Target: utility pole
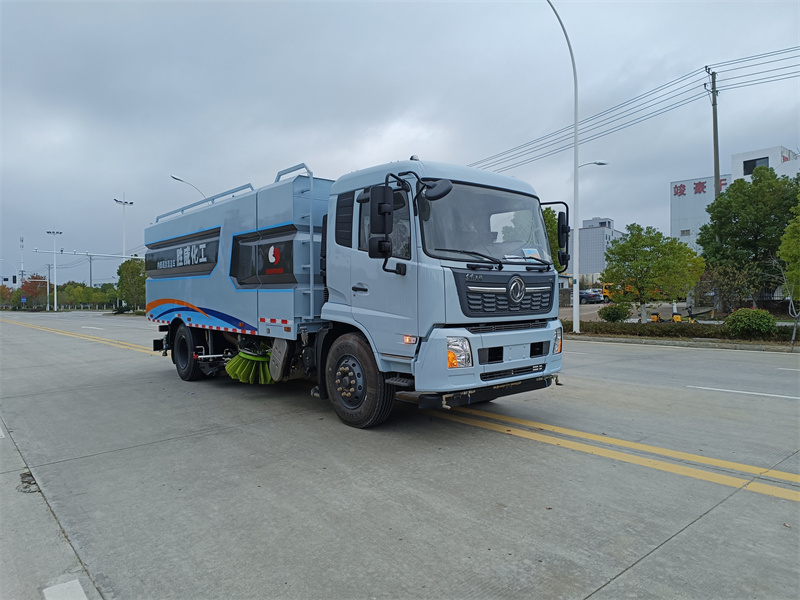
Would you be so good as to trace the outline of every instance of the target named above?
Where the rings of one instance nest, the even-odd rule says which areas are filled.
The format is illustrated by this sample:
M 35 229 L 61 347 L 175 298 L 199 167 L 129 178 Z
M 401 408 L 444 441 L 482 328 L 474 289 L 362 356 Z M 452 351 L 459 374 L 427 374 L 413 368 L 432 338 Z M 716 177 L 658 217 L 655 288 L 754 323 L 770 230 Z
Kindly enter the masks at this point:
M 19 240 L 20 242 L 20 270 L 19 274 L 20 278 L 19 280 L 21 285 L 24 278 L 24 237 L 20 236 Z
M 54 261 L 53 265 L 54 287 L 54 297 L 53 308 L 54 312 L 58 312 L 57 291 L 57 270 L 56 247 L 56 236 L 62 234 L 63 232 L 54 230 L 50 230 L 45 233 L 53 236 L 53 248 Z M 63 248 L 62 251 L 63 254 Z
M 714 171 L 714 184 L 715 200 L 719 197 L 721 190 L 719 162 L 718 122 L 717 115 L 717 96 L 716 79 L 717 73 L 710 70 L 707 66 L 706 71 L 711 77 L 711 94 L 712 110 L 713 132 Z

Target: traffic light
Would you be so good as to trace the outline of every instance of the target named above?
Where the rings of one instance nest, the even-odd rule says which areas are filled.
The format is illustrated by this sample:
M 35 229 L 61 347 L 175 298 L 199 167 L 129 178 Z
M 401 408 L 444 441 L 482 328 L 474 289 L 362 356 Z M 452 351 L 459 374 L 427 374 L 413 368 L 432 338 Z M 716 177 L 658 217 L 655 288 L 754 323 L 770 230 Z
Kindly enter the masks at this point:
M 12 276 L 12 283 L 15 284 L 17 283 L 17 276 Z

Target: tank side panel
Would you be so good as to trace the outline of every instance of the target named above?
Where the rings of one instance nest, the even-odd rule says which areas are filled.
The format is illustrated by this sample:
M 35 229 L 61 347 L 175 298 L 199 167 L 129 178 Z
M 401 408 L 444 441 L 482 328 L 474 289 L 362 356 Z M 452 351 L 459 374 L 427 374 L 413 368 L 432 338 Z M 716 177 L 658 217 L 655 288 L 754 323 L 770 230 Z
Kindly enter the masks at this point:
M 249 193 L 237 198 L 152 225 L 145 230 L 145 241 L 149 253 L 161 248 L 177 246 L 176 255 L 182 244 L 181 239 L 201 232 L 219 230 L 218 247 L 216 264 L 209 274 L 183 276 L 179 274 L 163 275 L 155 271 L 148 271 L 146 286 L 148 320 L 160 323 L 168 323 L 175 319 L 179 319 L 194 327 L 242 333 L 254 333 L 257 329 L 258 316 L 256 294 L 248 290 L 237 289 L 230 275 L 231 247 L 233 236 L 255 229 L 255 193 Z
M 301 325 L 312 331 L 319 327 L 308 324 L 319 320 L 324 290 L 319 269 L 322 218 L 327 212 L 331 181 L 323 179 L 299 176 L 263 188 L 258 192 L 257 209 L 258 230 L 264 247 L 262 254 L 265 258 L 263 267 L 264 273 L 258 292 L 258 316 L 259 334 L 294 340 Z M 281 276 L 283 283 L 270 283 L 270 274 Z M 313 274 L 314 283 L 313 306 L 310 285 Z M 293 274 L 291 278 L 283 277 L 288 269 Z M 288 254 L 286 244 L 291 246 Z

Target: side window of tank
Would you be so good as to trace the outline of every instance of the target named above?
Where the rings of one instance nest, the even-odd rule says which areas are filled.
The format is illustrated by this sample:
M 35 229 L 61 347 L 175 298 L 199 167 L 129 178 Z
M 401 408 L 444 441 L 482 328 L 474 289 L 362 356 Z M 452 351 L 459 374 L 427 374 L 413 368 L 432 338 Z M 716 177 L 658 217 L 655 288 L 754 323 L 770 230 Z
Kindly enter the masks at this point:
M 251 234 L 247 235 L 234 237 L 232 248 L 232 253 L 230 269 L 230 275 L 241 285 L 250 285 L 259 283 L 257 268 L 257 247 L 259 239 L 258 234 Z

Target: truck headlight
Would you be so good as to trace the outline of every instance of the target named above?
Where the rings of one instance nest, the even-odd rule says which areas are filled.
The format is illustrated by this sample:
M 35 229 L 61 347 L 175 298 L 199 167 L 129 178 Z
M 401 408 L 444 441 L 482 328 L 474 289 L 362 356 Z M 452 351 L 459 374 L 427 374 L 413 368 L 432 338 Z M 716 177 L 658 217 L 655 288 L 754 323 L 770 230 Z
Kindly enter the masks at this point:
M 448 368 L 457 368 L 470 367 L 473 365 L 471 349 L 469 342 L 466 338 L 460 337 L 447 337 L 447 362 Z
M 562 345 L 563 331 L 561 327 L 559 327 L 555 330 L 554 337 L 553 354 L 560 354 L 562 351 Z

